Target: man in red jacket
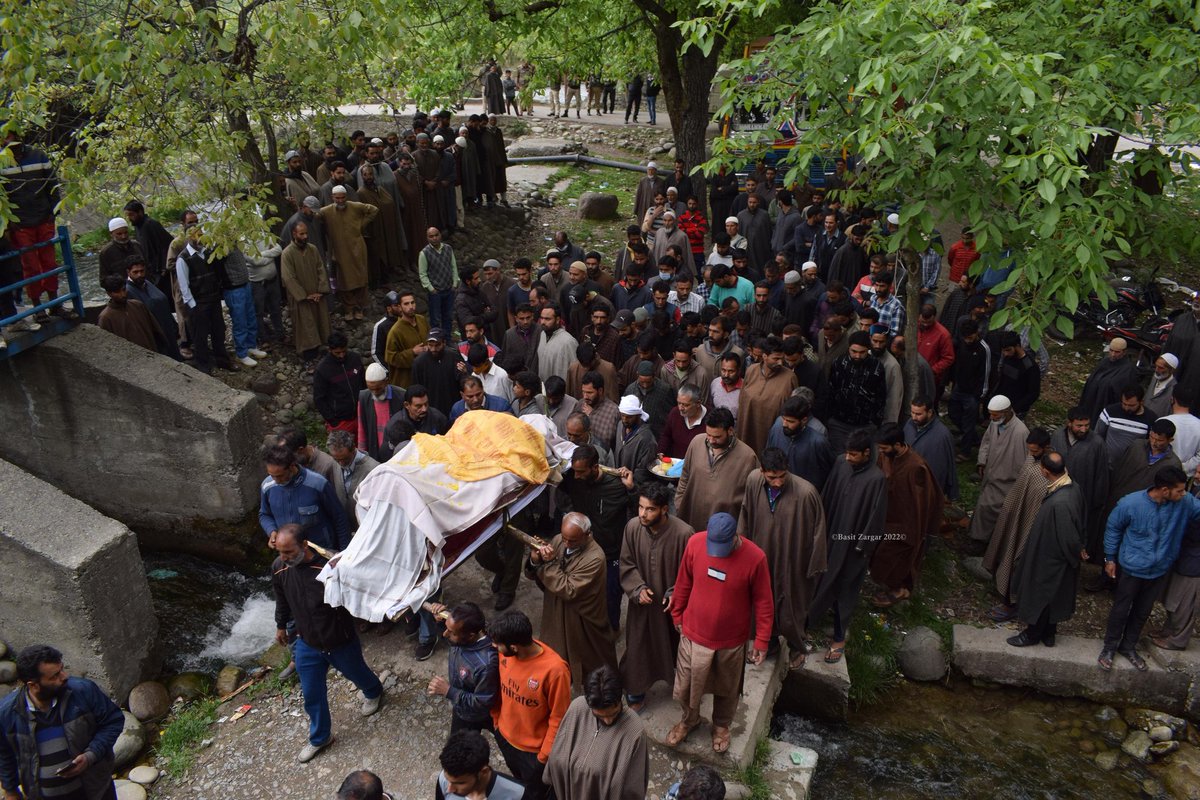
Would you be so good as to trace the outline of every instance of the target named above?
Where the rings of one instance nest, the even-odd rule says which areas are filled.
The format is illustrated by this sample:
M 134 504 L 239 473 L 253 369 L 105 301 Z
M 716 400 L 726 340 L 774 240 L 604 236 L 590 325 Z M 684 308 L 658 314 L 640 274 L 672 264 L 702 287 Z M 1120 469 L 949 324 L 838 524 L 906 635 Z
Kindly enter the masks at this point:
M 955 359 L 955 351 L 952 337 L 947 329 L 938 321 L 936 308 L 931 304 L 925 304 L 921 308 L 918 320 L 918 351 L 931 366 L 939 395 Z
M 707 691 L 713 692 L 713 720 L 712 747 L 717 754 L 727 752 L 730 741 L 730 726 L 741 694 L 745 662 L 761 664 L 767 652 L 774 611 L 774 604 L 767 561 L 762 549 L 736 533 L 737 522 L 729 513 L 719 512 L 709 518 L 707 530 L 691 537 L 683 555 L 670 605 L 673 621 L 680 635 L 673 697 L 680 702 L 684 718 L 670 730 L 665 743 L 678 746 L 699 723 L 700 700 Z M 748 656 L 747 650 L 752 612 L 754 618 L 755 640 Z

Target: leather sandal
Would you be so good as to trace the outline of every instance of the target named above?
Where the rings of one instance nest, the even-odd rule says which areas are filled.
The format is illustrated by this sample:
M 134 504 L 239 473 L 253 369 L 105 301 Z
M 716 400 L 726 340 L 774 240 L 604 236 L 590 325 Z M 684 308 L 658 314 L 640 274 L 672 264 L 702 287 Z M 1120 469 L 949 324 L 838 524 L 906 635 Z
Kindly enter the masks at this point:
M 689 726 L 682 721 L 675 724 L 669 731 L 665 741 L 668 746 L 675 747 L 685 740 L 695 726 Z

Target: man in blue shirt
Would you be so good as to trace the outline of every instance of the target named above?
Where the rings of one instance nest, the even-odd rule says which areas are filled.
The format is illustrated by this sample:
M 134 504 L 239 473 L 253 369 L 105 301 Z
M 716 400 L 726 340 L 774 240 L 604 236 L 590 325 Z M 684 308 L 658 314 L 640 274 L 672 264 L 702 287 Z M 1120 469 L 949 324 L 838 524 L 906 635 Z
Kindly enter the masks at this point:
M 525 795 L 525 788 L 510 777 L 494 771 L 489 765 L 490 749 L 487 742 L 478 731 L 460 730 L 451 734 L 439 757 L 442 768 L 435 783 L 435 800 L 459 800 L 470 797 L 491 800 L 518 800 Z
M 1102 651 L 1098 659 L 1101 670 L 1112 670 L 1114 651 L 1124 656 L 1141 672 L 1149 668 L 1135 649 L 1143 627 L 1178 555 L 1183 535 L 1189 524 L 1200 520 L 1200 500 L 1186 492 L 1187 477 L 1181 468 L 1170 464 L 1156 471 L 1151 489 L 1129 494 L 1120 500 L 1109 516 L 1104 539 L 1105 572 L 1108 577 L 1118 579 Z
M 282 444 L 267 448 L 263 458 L 268 475 L 260 486 L 260 525 L 269 537 L 269 544 L 273 549 L 277 531 L 285 524 L 294 523 L 299 525 L 308 541 L 321 547 L 338 551 L 347 548 L 351 537 L 348 520 L 334 488 L 324 477 L 298 464 L 294 450 Z
M 461 399 L 453 405 L 449 418 L 451 426 L 461 416 L 468 411 L 475 410 L 485 410 L 510 413 L 510 403 L 503 398 L 485 392 L 482 381 L 474 375 L 463 377 L 461 384 Z

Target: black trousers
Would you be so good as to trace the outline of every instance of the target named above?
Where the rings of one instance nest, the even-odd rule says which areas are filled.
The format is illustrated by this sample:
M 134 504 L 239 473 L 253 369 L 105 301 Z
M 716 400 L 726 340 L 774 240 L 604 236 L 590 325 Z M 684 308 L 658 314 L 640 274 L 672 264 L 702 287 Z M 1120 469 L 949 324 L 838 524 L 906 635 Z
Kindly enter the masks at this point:
M 537 759 L 537 754 L 520 750 L 509 743 L 497 728 L 493 734 L 510 773 L 526 788 L 521 800 L 554 800 L 555 795 L 551 789 L 541 781 L 545 766 Z
M 1042 641 L 1048 637 L 1056 636 L 1057 624 L 1049 622 L 1049 608 L 1047 607 L 1041 614 L 1035 623 L 1028 625 L 1024 633 L 1031 639 L 1038 641 Z
M 1142 630 L 1151 613 L 1155 601 L 1159 596 L 1166 580 L 1166 575 L 1151 579 L 1140 578 L 1121 572 L 1118 577 L 1113 604 L 1110 613 L 1103 647 L 1105 651 L 1115 651 L 1125 655 L 1134 652 Z
M 524 546 L 501 530 L 475 552 L 475 560 L 488 571 L 500 576 L 500 593 L 515 594 L 520 582 L 525 551 Z
M 636 123 L 641 103 L 641 95 L 630 95 L 628 98 L 625 114 L 625 120 L 629 121 L 631 113 L 633 119 Z
M 211 372 L 214 365 L 228 366 L 231 362 L 224 343 L 226 330 L 221 308 L 220 298 L 213 301 L 197 302 L 191 313 L 191 334 L 195 368 L 205 372 Z
M 612 113 L 615 109 L 616 91 L 615 87 L 605 85 L 602 90 L 600 105 L 601 112 Z
M 485 721 L 477 721 L 465 720 L 461 718 L 456 714 L 452 714 L 451 734 L 460 730 L 472 730 L 478 732 L 489 731 L 495 733 L 492 720 L 489 716 Z

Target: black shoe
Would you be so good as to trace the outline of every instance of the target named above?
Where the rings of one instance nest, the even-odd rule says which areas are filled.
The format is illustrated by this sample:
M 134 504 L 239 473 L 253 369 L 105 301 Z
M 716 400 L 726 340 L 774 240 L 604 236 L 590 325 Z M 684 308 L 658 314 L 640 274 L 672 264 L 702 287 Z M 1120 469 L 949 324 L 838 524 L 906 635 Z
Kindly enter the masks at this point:
M 1010 646 L 1019 647 L 1026 647 L 1038 644 L 1038 640 L 1031 637 L 1024 630 L 1023 632 L 1015 636 L 1007 638 L 1006 641 Z
M 419 642 L 415 649 L 415 656 L 418 661 L 423 661 L 427 660 L 431 657 L 437 646 L 438 640 L 435 638 L 429 642 Z
M 502 584 L 502 574 L 495 574 L 491 582 L 491 592 L 494 594 L 500 592 Z
M 1042 644 L 1047 647 L 1054 647 L 1056 638 L 1054 633 L 1045 635 L 1042 639 Z
M 415 613 L 405 622 L 405 627 L 404 632 L 405 638 L 414 638 L 419 632 L 420 625 L 419 618 Z
M 497 594 L 494 606 L 495 610 L 502 611 L 508 608 L 514 603 L 515 596 L 512 592 L 502 592 Z

